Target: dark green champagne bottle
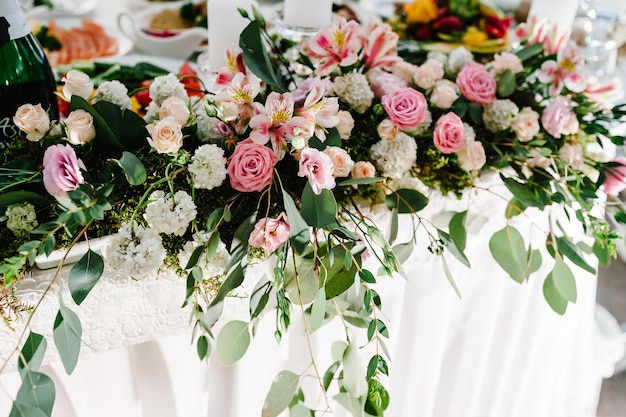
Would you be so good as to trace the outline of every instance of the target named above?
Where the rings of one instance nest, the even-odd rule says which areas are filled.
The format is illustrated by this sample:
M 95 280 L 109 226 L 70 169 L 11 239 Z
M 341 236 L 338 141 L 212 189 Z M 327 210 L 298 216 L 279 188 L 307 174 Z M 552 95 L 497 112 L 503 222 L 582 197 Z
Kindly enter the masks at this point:
M 13 139 L 23 135 L 13 122 L 13 117 L 17 109 L 24 104 L 41 104 L 49 113 L 51 120 L 59 118 L 56 97 L 54 93 L 56 86 L 54 75 L 47 59 L 39 43 L 30 28 L 23 13 L 16 0 L 0 0 L 0 149 Z

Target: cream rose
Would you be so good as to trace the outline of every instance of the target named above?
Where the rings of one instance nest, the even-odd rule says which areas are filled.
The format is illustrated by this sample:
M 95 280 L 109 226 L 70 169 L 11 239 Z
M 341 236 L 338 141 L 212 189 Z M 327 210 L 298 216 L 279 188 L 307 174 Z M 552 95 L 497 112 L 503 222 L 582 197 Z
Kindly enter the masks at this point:
M 458 92 L 458 88 L 454 82 L 447 80 L 440 80 L 435 83 L 434 87 L 430 96 L 430 102 L 435 106 L 441 109 L 447 109 L 451 107 L 453 103 L 457 100 L 459 96 Z
M 149 144 L 159 153 L 176 153 L 181 148 L 183 136 L 181 124 L 176 121 L 173 117 L 169 116 L 159 121 L 155 124 L 146 125 L 146 128 L 150 134 L 151 137 L 147 138 Z
M 14 117 L 13 116 L 13 121 L 19 129 L 26 133 L 26 139 L 32 142 L 37 142 L 43 138 L 50 128 L 50 119 L 46 111 L 42 108 L 41 104 L 34 105 L 30 104 L 25 104 L 18 108 Z
M 186 101 L 178 97 L 169 97 L 162 103 L 159 109 L 159 118 L 163 119 L 167 117 L 173 117 L 176 121 L 182 125 L 185 125 L 188 120 L 190 115 L 190 111 L 187 105 Z
M 482 143 L 477 141 L 473 141 L 469 142 L 466 142 L 463 148 L 457 154 L 459 163 L 462 169 L 466 171 L 473 171 L 478 170 L 482 168 L 486 162 L 486 155 Z
M 437 81 L 441 80 L 444 76 L 444 65 L 441 61 L 434 59 L 428 59 L 425 63 L 418 68 L 413 77 L 413 80 L 417 86 L 426 90 L 430 89 L 434 86 Z
M 339 123 L 336 125 L 339 135 L 342 140 L 347 140 L 349 139 L 355 124 L 354 120 L 350 112 L 343 110 L 344 111 L 339 111 L 338 115 L 339 119 Z
M 336 177 L 346 177 L 350 175 L 351 170 L 354 165 L 354 162 L 349 155 L 343 148 L 330 146 L 325 148 L 323 152 L 330 157 L 334 167 L 333 175 Z
M 91 114 L 86 111 L 81 109 L 78 109 L 71 112 L 65 122 L 67 129 L 67 134 L 69 142 L 75 145 L 82 145 L 87 143 L 94 139 L 96 132 L 93 122 L 93 118 Z
M 532 148 L 528 155 L 527 163 L 529 167 L 534 168 L 539 168 L 546 169 L 551 163 L 551 159 L 546 157 L 536 148 Z
M 511 126 L 520 141 L 527 142 L 531 140 L 540 130 L 539 119 L 539 114 L 530 108 L 525 106 L 514 118 Z
M 88 75 L 78 70 L 71 70 L 61 79 L 64 83 L 62 91 L 63 95 L 68 99 L 73 95 L 76 95 L 85 99 L 88 99 L 92 94 L 94 87 L 93 82 L 91 82 Z

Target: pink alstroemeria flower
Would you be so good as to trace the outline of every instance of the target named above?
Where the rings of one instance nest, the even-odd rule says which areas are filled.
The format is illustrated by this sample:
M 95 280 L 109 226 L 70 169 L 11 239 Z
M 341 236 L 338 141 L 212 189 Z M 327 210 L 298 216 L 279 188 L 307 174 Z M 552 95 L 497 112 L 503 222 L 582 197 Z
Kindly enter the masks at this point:
M 363 29 L 363 56 L 362 58 L 365 68 L 368 69 L 379 67 L 387 69 L 391 69 L 395 64 L 402 60 L 397 54 L 397 50 L 398 34 L 392 31 L 391 27 L 387 24 L 370 19 L 367 25 Z
M 242 54 L 235 55 L 230 49 L 225 50 L 226 56 L 226 65 L 220 68 L 218 71 L 217 77 L 212 87 L 212 91 L 216 93 L 227 87 L 231 82 L 234 76 L 238 73 L 246 73 L 246 69 Z
M 315 134 L 321 142 L 325 142 L 327 129 L 335 127 L 340 122 L 339 113 L 339 105 L 337 97 L 326 97 L 326 92 L 324 86 L 320 84 L 312 88 L 310 92 L 308 93 L 302 108 L 296 110 L 296 114 L 309 120 L 313 120 L 315 124 Z
M 319 64 L 315 70 L 315 74 L 321 76 L 327 75 L 334 71 L 338 66 L 348 66 L 354 64 L 358 59 L 358 52 L 361 47 L 361 43 L 358 36 L 359 30 L 359 25 L 355 20 L 347 21 L 344 17 L 336 18 L 331 27 L 325 27 L 321 28 L 315 37 L 308 42 L 308 51 L 312 58 L 319 60 Z
M 250 121 L 249 125 L 252 130 L 250 137 L 254 142 L 262 145 L 270 141 L 273 149 L 279 159 L 282 159 L 287 149 L 287 143 L 297 137 L 307 140 L 312 137 L 314 130 L 315 122 L 300 116 L 294 116 L 294 103 L 293 96 L 289 92 L 282 94 L 275 92 L 269 94 L 264 107 L 258 103 L 255 107 L 258 113 Z
M 515 32 L 516 36 L 520 39 L 527 39 L 528 44 L 542 43 L 544 49 L 547 54 L 556 54 L 567 41 L 569 37 L 569 31 L 560 31 L 557 25 L 546 18 L 539 18 L 536 16 L 532 16 L 527 23 L 522 23 L 516 27 Z
M 234 103 L 237 108 L 237 116 L 234 122 L 234 128 L 237 133 L 241 134 L 246 131 L 248 124 L 254 113 L 254 108 L 253 106 L 254 100 L 261 90 L 261 82 L 259 78 L 252 74 L 248 75 L 238 71 L 233 77 L 228 85 L 215 96 L 215 102 L 218 106 L 225 103 Z
M 542 82 L 550 84 L 550 93 L 554 96 L 559 94 L 565 85 L 572 92 L 581 92 L 585 90 L 587 83 L 586 79 L 581 75 L 580 70 L 584 64 L 584 58 L 578 48 L 572 44 L 566 44 L 557 52 L 557 60 L 548 60 L 543 63 L 538 74 L 538 79 Z

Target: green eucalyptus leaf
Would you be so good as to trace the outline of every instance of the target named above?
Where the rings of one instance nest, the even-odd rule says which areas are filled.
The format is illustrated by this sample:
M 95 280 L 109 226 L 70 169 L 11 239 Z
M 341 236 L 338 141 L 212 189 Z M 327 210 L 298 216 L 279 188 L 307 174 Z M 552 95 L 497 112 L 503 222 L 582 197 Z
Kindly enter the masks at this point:
M 503 98 L 509 97 L 510 95 L 514 93 L 516 86 L 514 73 L 509 69 L 508 69 L 503 72 L 500 75 L 497 88 L 498 95 Z
M 463 299 L 457 285 L 453 277 L 446 260 L 444 255 L 440 256 L 440 257 L 442 261 L 442 265 L 444 270 L 444 273 L 448 281 L 452 287 L 456 294 L 459 299 Z
M 390 210 L 397 209 L 398 213 L 410 213 L 408 214 L 416 213 L 420 211 L 428 205 L 428 198 L 422 194 L 415 190 L 409 189 L 400 189 L 393 192 L 386 197 L 386 205 Z
M 368 391 L 368 386 L 366 376 L 366 370 L 362 363 L 355 343 L 350 343 L 344 352 L 342 361 L 344 369 L 344 376 L 343 383 L 346 391 L 355 397 L 360 397 L 366 395 Z
M 544 281 L 543 290 L 544 297 L 551 308 L 558 314 L 563 315 L 566 311 L 568 302 L 559 292 L 554 284 L 553 276 L 551 272 Z
M 593 245 L 592 249 L 594 254 L 598 260 L 601 266 L 606 267 L 610 265 L 611 257 L 608 245 L 606 244 L 601 244 L 597 239 Z
M 230 366 L 242 358 L 250 344 L 250 335 L 248 327 L 248 323 L 238 320 L 234 320 L 225 324 L 218 336 L 216 348 L 217 357 L 224 366 Z
M 331 266 L 328 255 L 321 260 L 328 272 L 328 277 L 325 284 L 326 298 L 331 299 L 343 293 L 354 284 L 358 266 L 353 263 L 350 269 L 346 269 L 343 261 L 346 250 L 340 246 L 336 246 L 332 249 L 335 259 Z
M 397 237 L 398 232 L 399 218 L 398 214 L 397 209 L 393 208 L 391 215 L 390 224 L 388 229 L 388 233 L 387 240 L 389 244 L 393 244 Z
M 261 36 L 261 28 L 259 22 L 255 21 L 251 21 L 241 33 L 239 40 L 239 46 L 241 47 L 243 58 L 247 68 L 254 74 L 281 93 L 285 92 L 288 90 L 279 74 L 276 70 L 267 52 Z
M 210 350 L 211 346 L 209 342 L 207 337 L 204 335 L 202 335 L 198 338 L 197 343 L 197 351 L 198 357 L 202 360 L 206 358 L 210 355 Z
M 55 398 L 55 389 L 54 384 L 51 378 L 45 374 L 34 371 L 27 370 L 12 407 L 9 417 L 51 417 Z
M 452 255 L 464 265 L 468 267 L 471 267 L 470 263 L 466 256 L 463 252 L 459 247 L 459 246 L 453 237 L 449 234 L 439 229 L 437 229 L 439 237 L 443 242 L 445 246 Z
M 523 282 L 528 278 L 527 255 L 523 238 L 517 229 L 511 226 L 508 226 L 494 233 L 489 242 L 490 252 L 498 264 L 517 282 Z
M 21 350 L 21 354 L 18 358 L 18 369 L 23 380 L 24 376 L 22 371 L 26 366 L 31 371 L 37 371 L 42 364 L 47 346 L 47 340 L 40 334 L 30 331 L 28 337 Z
M 364 411 L 365 397 L 359 398 L 355 398 L 350 394 L 346 392 L 340 392 L 333 397 L 333 401 L 334 400 L 351 413 L 353 417 L 365 417 Z
M 311 308 L 310 321 L 310 332 L 312 333 L 321 327 L 322 324 L 325 317 L 326 303 L 326 298 L 325 287 L 321 287 L 318 291 L 316 295 L 313 303 Z
M 290 228 L 290 242 L 296 253 L 300 254 L 304 252 L 308 246 L 310 238 L 310 232 L 307 224 L 298 210 L 291 196 L 284 190 L 282 190 L 283 199 L 286 213 L 289 220 Z
M 592 274 L 596 274 L 596 269 L 594 268 L 586 262 L 579 252 L 579 250 L 568 238 L 564 237 L 557 237 L 556 241 L 557 243 L 557 247 L 560 253 L 570 259 L 573 263 L 581 268 L 586 271 Z
M 80 351 L 82 332 L 82 328 L 79 317 L 71 310 L 61 303 L 54 323 L 53 334 L 53 338 L 65 370 L 68 375 L 72 373 L 77 363 Z
M 102 257 L 97 253 L 89 249 L 78 262 L 73 265 L 69 273 L 68 280 L 68 285 L 72 298 L 77 305 L 81 304 L 102 276 L 104 269 L 104 262 Z
M 144 166 L 142 162 L 133 154 L 129 152 L 124 151 L 121 158 L 118 160 L 113 158 L 111 162 L 115 162 L 122 170 L 129 184 L 134 185 L 139 185 L 144 183 L 147 178 L 147 174 Z
M 465 250 L 467 238 L 467 233 L 465 225 L 467 216 L 467 211 L 463 211 L 454 214 L 451 218 L 448 225 L 449 233 L 455 243 L 456 247 L 462 252 Z
M 576 303 L 577 297 L 577 292 L 575 278 L 570 268 L 562 259 L 558 259 L 555 263 L 554 267 L 550 274 L 552 278 L 553 285 L 560 295 L 567 301 Z
M 265 399 L 262 411 L 262 417 L 278 417 L 288 406 L 293 398 L 296 394 L 300 379 L 298 375 L 290 371 L 285 370 L 280 372 L 274 380 Z
M 337 204 L 332 191 L 326 189 L 322 189 L 320 194 L 315 194 L 312 189 L 309 183 L 307 182 L 302 194 L 302 207 L 301 211 L 302 217 L 306 222 L 309 225 L 316 228 L 323 228 L 335 221 L 337 214 Z
M 21 203 L 28 202 L 34 205 L 35 207 L 44 205 L 49 203 L 49 200 L 40 194 L 35 192 L 29 191 L 25 191 L 22 190 L 18 191 L 12 191 L 0 193 L 0 213 L 4 213 L 7 207 L 11 205 Z
M 384 181 L 386 179 L 382 177 L 372 177 L 370 178 L 353 178 L 347 179 L 342 181 L 337 184 L 338 186 L 359 185 L 370 184 Z

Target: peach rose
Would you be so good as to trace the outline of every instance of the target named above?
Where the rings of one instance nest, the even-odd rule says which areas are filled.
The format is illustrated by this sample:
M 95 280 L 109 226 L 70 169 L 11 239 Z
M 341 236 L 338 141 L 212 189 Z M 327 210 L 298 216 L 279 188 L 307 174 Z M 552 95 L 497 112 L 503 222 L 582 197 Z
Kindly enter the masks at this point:
M 399 132 L 400 132 L 400 128 L 388 119 L 384 119 L 377 127 L 377 132 L 382 139 L 391 140 L 395 139 Z
M 231 187 L 237 191 L 246 192 L 262 191 L 266 187 L 271 184 L 273 176 L 273 170 L 277 160 L 275 153 L 268 147 L 256 143 L 249 138 L 237 144 L 233 153 L 228 162 L 228 173 Z
M 426 90 L 430 89 L 434 86 L 437 81 L 441 80 L 444 76 L 444 65 L 441 61 L 434 59 L 429 59 L 418 68 L 413 77 L 415 84 L 421 88 Z
M 531 140 L 535 135 L 539 133 L 540 128 L 539 123 L 539 115 L 535 111 L 528 107 L 524 107 L 514 118 L 511 126 L 520 141 L 527 142 Z
M 528 155 L 527 163 L 529 167 L 534 168 L 539 168 L 546 169 L 551 163 L 551 159 L 546 157 L 536 148 L 532 148 Z
M 336 126 L 340 137 L 343 140 L 347 140 L 349 139 L 355 124 L 353 117 L 349 111 L 342 110 L 338 112 L 339 122 Z
M 163 119 L 170 116 L 174 118 L 176 121 L 182 125 L 185 125 L 188 120 L 190 115 L 190 111 L 187 105 L 186 101 L 178 97 L 173 96 L 166 99 L 161 105 L 159 109 L 159 118 Z
M 93 122 L 93 116 L 85 110 L 77 109 L 70 113 L 65 122 L 69 142 L 75 145 L 84 145 L 94 139 L 96 135 L 96 131 Z
M 176 153 L 181 148 L 183 139 L 182 128 L 180 124 L 172 117 L 170 116 L 160 120 L 155 124 L 146 125 L 146 128 L 150 134 L 151 137 L 147 138 L 149 144 L 159 153 Z
M 430 96 L 430 102 L 435 106 L 442 109 L 447 109 L 451 107 L 454 102 L 458 99 L 458 88 L 456 84 L 448 80 L 440 80 L 435 83 L 434 87 Z
M 76 95 L 85 99 L 88 99 L 92 94 L 95 85 L 90 80 L 89 75 L 77 70 L 71 70 L 61 79 L 64 83 L 62 90 L 63 95 L 68 99 L 70 99 L 72 95 Z
M 26 134 L 26 139 L 32 142 L 37 142 L 43 138 L 50 128 L 50 118 L 46 111 L 42 108 L 41 104 L 34 105 L 30 104 L 25 104 L 18 108 L 13 119 L 15 125 Z
M 465 146 L 457 153 L 459 163 L 462 169 L 469 172 L 470 171 L 480 170 L 486 162 L 486 156 L 484 148 L 481 142 L 475 141 L 466 142 Z
M 354 164 L 351 171 L 352 178 L 372 178 L 376 175 L 376 170 L 373 164 L 367 161 L 359 161 Z
M 325 148 L 323 152 L 330 157 L 334 167 L 334 171 L 333 175 L 336 177 L 345 177 L 349 176 L 354 163 L 349 154 L 343 148 L 331 146 Z

